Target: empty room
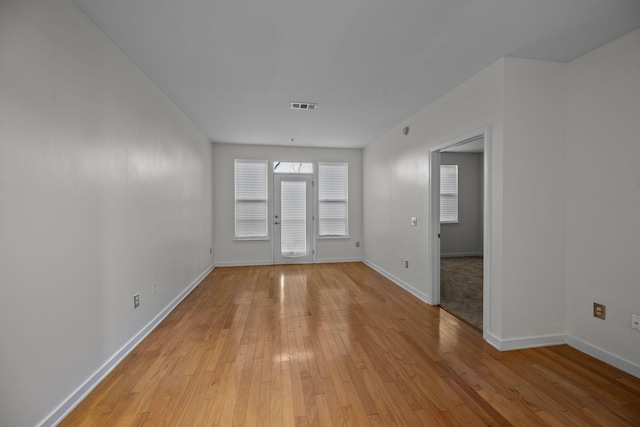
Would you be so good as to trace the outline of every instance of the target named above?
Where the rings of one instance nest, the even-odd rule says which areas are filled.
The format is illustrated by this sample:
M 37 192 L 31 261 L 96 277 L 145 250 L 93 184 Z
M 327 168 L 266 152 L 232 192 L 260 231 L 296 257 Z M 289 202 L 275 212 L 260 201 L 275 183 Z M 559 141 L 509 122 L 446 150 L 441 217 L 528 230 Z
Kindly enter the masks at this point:
M 640 148 L 640 2 L 633 0 L 339 1 L 190 0 L 178 2 L 79 0 L 0 0 L 0 426 L 419 426 L 515 425 L 640 426 Z

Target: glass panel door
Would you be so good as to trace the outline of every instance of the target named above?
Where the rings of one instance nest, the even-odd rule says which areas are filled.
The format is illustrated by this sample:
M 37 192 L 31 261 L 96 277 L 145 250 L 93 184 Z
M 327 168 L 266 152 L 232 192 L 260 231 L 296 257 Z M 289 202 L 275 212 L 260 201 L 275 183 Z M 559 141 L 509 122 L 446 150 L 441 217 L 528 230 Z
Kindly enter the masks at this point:
M 313 261 L 313 206 L 312 175 L 274 175 L 274 263 L 301 263 Z

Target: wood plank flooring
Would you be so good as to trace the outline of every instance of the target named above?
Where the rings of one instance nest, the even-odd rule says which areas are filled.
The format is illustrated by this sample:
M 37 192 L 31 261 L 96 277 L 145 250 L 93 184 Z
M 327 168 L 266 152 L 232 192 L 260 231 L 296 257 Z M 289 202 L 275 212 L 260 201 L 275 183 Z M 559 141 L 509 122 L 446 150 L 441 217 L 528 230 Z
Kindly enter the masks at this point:
M 470 426 L 537 425 L 564 426 L 640 426 L 640 380 L 566 346 L 506 352 L 499 352 L 482 340 L 481 333 L 435 306 L 428 306 L 361 263 L 216 268 L 60 425 L 65 426 Z

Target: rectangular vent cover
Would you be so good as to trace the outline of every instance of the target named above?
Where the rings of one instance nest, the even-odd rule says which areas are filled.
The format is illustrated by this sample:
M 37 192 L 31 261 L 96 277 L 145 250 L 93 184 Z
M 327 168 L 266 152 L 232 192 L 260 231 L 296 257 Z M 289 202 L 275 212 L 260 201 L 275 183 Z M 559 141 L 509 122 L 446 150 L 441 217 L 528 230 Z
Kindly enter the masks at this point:
M 317 108 L 317 103 L 297 102 L 291 102 L 291 109 L 298 110 L 313 110 Z

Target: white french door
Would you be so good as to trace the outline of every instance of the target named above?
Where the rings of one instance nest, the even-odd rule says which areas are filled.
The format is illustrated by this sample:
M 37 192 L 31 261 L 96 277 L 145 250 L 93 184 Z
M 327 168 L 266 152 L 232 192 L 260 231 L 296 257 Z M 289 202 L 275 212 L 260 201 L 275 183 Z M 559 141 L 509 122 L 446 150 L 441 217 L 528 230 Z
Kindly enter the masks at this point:
M 274 220 L 273 232 L 274 238 L 274 263 L 279 264 L 313 262 L 314 251 L 313 246 L 313 174 L 298 174 L 294 175 L 284 174 L 274 174 L 274 206 L 273 210 Z

